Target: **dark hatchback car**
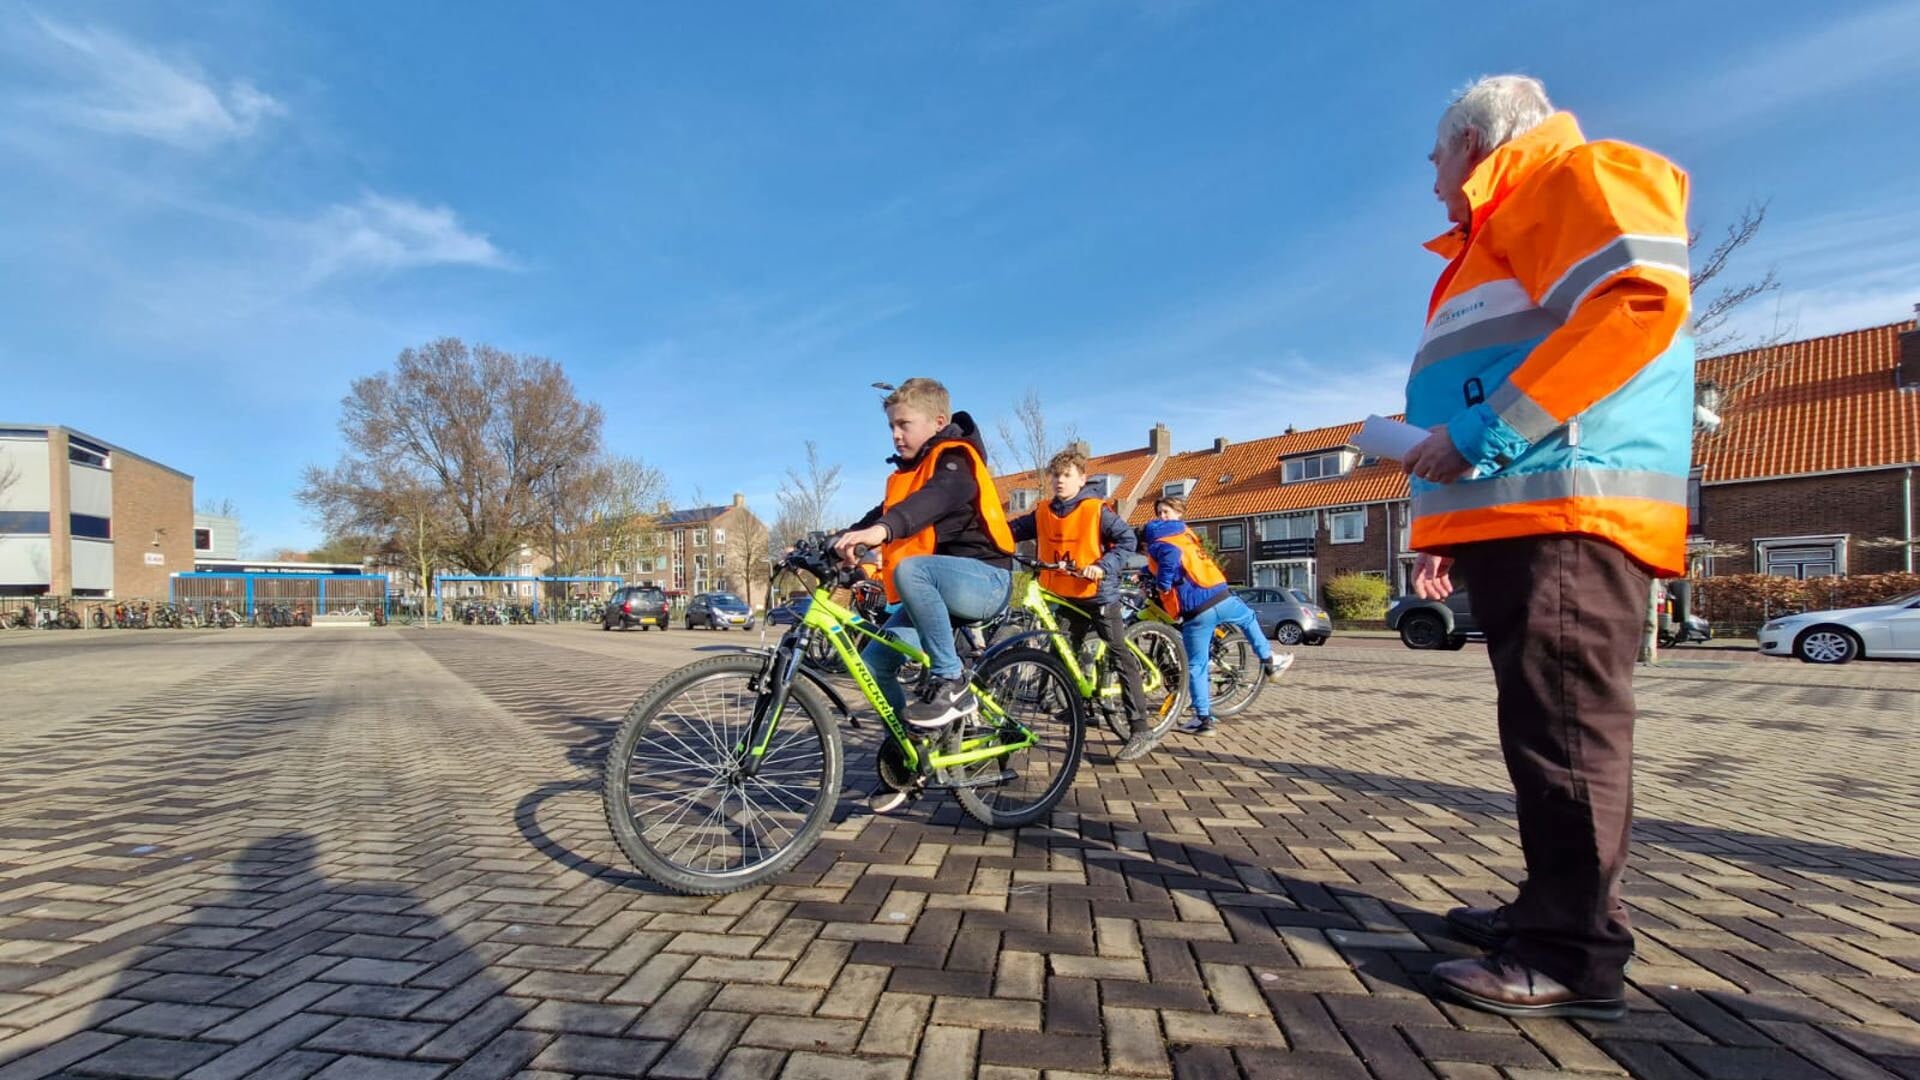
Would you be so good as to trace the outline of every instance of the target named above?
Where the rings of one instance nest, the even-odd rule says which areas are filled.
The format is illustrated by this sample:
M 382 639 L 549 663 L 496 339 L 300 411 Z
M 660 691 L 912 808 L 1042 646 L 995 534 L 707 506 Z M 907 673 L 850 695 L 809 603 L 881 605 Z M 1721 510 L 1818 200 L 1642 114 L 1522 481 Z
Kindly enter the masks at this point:
M 603 630 L 626 629 L 636 626 L 646 629 L 657 627 L 665 631 L 669 626 L 669 602 L 664 590 L 655 586 L 628 586 L 617 590 L 606 608 L 602 623 Z
M 725 629 L 734 628 L 752 630 L 756 623 L 751 609 L 741 598 L 730 593 L 704 593 L 694 596 L 685 612 L 685 628 Z
M 1428 600 L 1412 595 L 1405 595 L 1395 600 L 1386 614 L 1386 628 L 1398 632 L 1404 644 L 1409 648 L 1458 650 L 1464 646 L 1470 636 L 1479 636 L 1479 629 L 1474 619 L 1468 592 L 1459 589 L 1443 601 Z

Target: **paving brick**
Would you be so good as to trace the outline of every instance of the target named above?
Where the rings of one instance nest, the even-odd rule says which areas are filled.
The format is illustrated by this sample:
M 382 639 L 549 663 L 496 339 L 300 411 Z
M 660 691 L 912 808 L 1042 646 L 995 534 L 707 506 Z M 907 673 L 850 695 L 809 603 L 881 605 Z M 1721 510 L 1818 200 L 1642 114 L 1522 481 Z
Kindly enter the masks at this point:
M 580 1073 L 593 1073 L 622 1077 L 641 1077 L 646 1075 L 648 1067 L 666 1051 L 667 1043 L 647 1040 L 567 1034 L 557 1037 L 532 1060 L 533 1067 Z
M 903 1059 L 872 1059 L 836 1056 L 808 1052 L 792 1053 L 780 1075 L 780 1080 L 906 1080 L 911 1063 Z
M 702 1014 L 692 1022 L 654 1066 L 652 1076 L 696 1080 L 713 1075 L 752 1021 L 752 1017 L 737 1013 L 711 1011 Z
M 171 1080 L 217 1057 L 229 1049 L 225 1044 L 200 1041 L 137 1037 L 124 1040 L 72 1067 L 76 1073 Z

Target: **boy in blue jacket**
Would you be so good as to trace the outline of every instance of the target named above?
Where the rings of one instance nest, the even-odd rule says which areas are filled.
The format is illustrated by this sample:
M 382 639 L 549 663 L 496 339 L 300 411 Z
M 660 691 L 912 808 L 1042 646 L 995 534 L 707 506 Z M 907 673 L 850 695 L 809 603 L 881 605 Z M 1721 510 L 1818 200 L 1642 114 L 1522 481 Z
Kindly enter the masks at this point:
M 1217 626 L 1223 623 L 1234 625 L 1245 635 L 1262 662 L 1263 677 L 1273 679 L 1293 664 L 1292 653 L 1276 657 L 1250 608 L 1231 592 L 1223 574 L 1184 523 L 1185 499 L 1165 496 L 1154 503 L 1155 520 L 1148 521 L 1141 532 L 1161 607 L 1178 621 L 1188 664 L 1190 696 L 1195 717 L 1178 729 L 1186 734 L 1212 735 L 1217 727 L 1211 712 L 1210 673 L 1210 643 Z

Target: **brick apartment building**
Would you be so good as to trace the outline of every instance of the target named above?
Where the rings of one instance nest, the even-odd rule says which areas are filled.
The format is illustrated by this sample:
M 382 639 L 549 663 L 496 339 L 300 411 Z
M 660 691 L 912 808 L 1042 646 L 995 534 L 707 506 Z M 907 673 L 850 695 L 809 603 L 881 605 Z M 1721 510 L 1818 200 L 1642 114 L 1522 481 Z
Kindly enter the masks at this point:
M 120 598 L 167 597 L 169 574 L 194 569 L 193 477 L 104 441 L 67 428 L 49 425 L 0 425 L 0 475 L 9 478 L 0 492 L 0 596 L 61 595 Z
M 1702 361 L 1697 373 L 1703 401 L 1717 401 L 1724 420 L 1717 431 L 1695 438 L 1696 496 L 1690 519 L 1696 574 L 1769 573 L 1800 578 L 1916 569 L 1915 538 L 1920 531 L 1920 378 L 1920 330 L 1910 321 L 1809 339 Z
M 752 571 L 752 566 L 767 559 L 765 525 L 747 506 L 743 495 L 735 492 L 729 504 L 674 510 L 661 515 L 655 553 L 641 558 L 632 566 L 614 566 L 612 572 L 622 574 L 630 583 L 659 585 L 674 597 L 712 591 L 731 591 L 754 603 L 759 599 L 750 595 L 754 585 L 765 585 L 764 572 Z

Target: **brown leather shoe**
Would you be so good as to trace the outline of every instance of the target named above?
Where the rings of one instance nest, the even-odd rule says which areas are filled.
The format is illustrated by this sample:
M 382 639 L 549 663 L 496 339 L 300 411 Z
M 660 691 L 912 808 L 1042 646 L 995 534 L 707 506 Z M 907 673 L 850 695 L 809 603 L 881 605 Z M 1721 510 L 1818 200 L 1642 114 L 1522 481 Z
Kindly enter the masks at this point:
M 1490 908 L 1458 907 L 1451 910 L 1445 916 L 1449 929 L 1456 938 L 1490 950 L 1496 950 L 1504 946 L 1511 934 L 1507 905 Z
M 1485 958 L 1452 960 L 1433 966 L 1432 973 L 1442 994 L 1479 1010 L 1512 1017 L 1561 1017 L 1608 1021 L 1624 1019 L 1627 1009 L 1623 998 L 1599 998 L 1580 995 L 1544 974 L 1497 955 Z

